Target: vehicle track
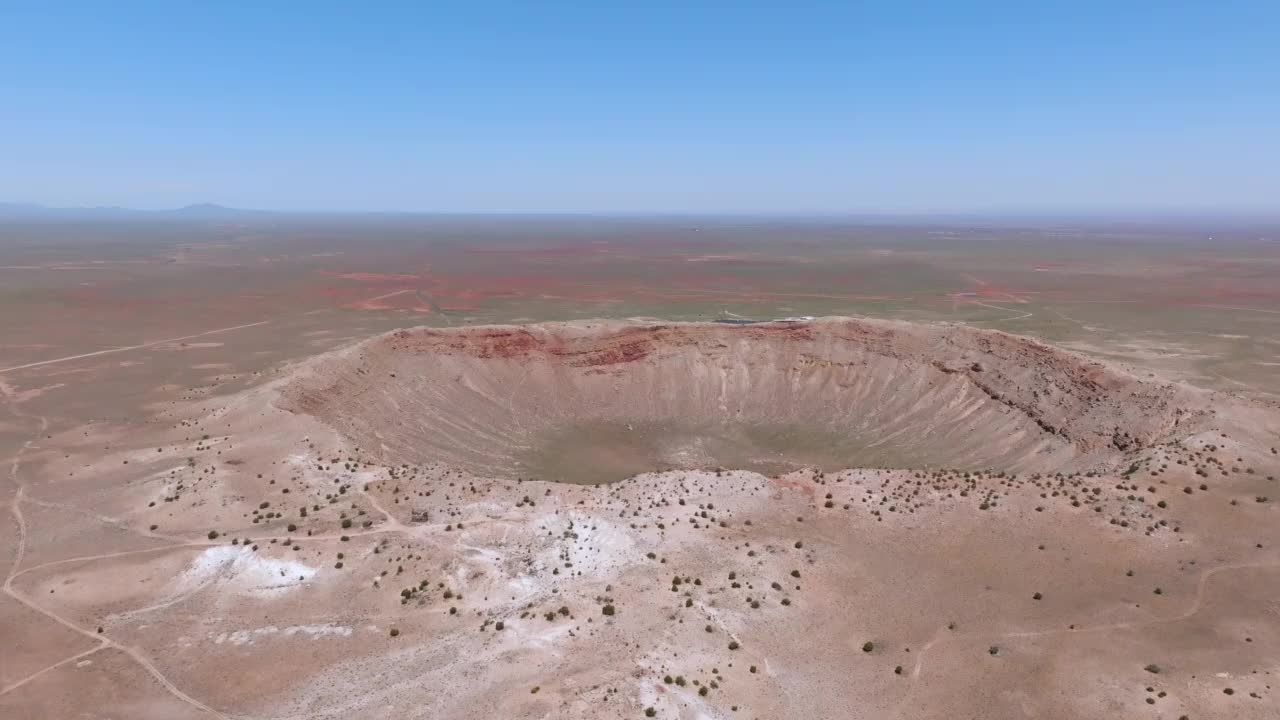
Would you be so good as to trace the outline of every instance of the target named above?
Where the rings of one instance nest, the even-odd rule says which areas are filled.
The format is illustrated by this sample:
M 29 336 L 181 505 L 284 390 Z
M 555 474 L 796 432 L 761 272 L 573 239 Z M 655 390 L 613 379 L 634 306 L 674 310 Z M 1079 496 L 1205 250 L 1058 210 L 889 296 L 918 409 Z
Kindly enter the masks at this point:
M 60 363 L 85 358 L 146 348 L 225 332 L 268 324 L 270 319 L 258 322 L 217 329 L 196 334 L 133 345 L 114 348 L 76 355 L 36 362 L 5 368 L 0 368 L 0 374 L 25 369 Z
M 173 696 L 190 705 L 223 720 L 231 720 L 228 716 L 212 708 L 187 694 L 175 685 L 147 658 L 138 650 L 86 629 L 24 597 L 13 588 L 13 581 L 18 575 L 25 554 L 28 537 L 28 528 L 21 507 L 26 489 L 19 477 L 23 457 L 39 437 L 47 431 L 49 424 L 48 418 L 42 415 L 36 416 L 21 411 L 16 400 L 6 389 L 5 394 L 8 400 L 11 414 L 18 419 L 36 419 L 40 428 L 35 437 L 24 442 L 11 459 L 9 477 L 15 489 L 9 504 L 18 529 L 18 539 L 14 560 L 6 575 L 2 589 L 5 594 L 30 609 L 95 642 L 96 646 L 91 653 L 108 647 L 120 650 L 140 665 Z M 0 696 L 25 684 L 39 675 L 89 653 L 83 652 L 59 662 L 0 691 Z

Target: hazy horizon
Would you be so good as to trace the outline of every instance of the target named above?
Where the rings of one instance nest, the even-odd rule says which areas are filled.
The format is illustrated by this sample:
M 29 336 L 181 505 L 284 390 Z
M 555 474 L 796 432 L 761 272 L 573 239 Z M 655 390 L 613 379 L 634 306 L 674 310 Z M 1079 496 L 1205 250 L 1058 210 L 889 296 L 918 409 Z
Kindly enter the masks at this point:
M 219 215 L 261 216 L 408 217 L 541 217 L 655 218 L 749 218 L 791 220 L 890 220 L 899 221 L 1028 220 L 1085 220 L 1148 221 L 1194 219 L 1280 222 L 1280 208 L 1219 210 L 1190 208 L 1076 209 L 1044 209 L 917 212 L 817 210 L 721 210 L 714 209 L 586 210 L 559 209 L 537 210 L 418 210 L 396 209 L 364 210 L 343 208 L 307 209 L 268 207 L 234 207 L 213 202 L 195 202 L 176 207 L 72 206 L 0 199 L 0 218 L 80 217 L 97 219 L 151 217 L 189 217 L 193 219 L 215 218 Z

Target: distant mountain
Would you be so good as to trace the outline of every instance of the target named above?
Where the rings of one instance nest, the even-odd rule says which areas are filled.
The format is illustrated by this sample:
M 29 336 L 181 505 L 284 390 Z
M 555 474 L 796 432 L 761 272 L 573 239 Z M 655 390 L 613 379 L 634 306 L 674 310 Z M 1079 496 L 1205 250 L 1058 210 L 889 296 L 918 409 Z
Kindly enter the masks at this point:
M 29 219 L 86 219 L 131 218 L 140 219 L 151 218 L 224 219 L 249 215 L 265 215 L 270 211 L 236 209 L 212 203 L 197 203 L 175 209 L 153 210 L 140 210 L 110 206 L 88 207 L 55 207 L 31 203 L 0 203 L 0 218 Z
M 258 214 L 267 211 L 242 210 L 211 203 L 199 203 L 188 205 L 175 210 L 159 211 L 165 214 L 178 215 L 187 217 L 216 218 L 233 215 Z

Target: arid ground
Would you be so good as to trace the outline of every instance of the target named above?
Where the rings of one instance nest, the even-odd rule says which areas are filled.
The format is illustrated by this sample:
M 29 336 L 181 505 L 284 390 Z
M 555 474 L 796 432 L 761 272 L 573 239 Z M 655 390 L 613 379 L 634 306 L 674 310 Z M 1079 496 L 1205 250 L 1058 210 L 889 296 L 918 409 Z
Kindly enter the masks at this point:
M 0 573 L 0 717 L 9 718 L 832 718 L 1274 718 L 1280 715 L 1280 229 L 1243 226 L 1054 223 L 878 224 L 828 219 L 517 217 L 262 217 L 226 221 L 0 221 Z

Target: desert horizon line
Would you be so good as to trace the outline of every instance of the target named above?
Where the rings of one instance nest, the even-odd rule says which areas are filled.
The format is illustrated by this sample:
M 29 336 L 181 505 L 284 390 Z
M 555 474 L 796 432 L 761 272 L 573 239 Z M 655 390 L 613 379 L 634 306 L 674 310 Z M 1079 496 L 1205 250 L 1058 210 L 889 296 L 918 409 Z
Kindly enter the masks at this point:
M 0 217 L 92 216 L 105 218 L 115 216 L 216 215 L 421 216 L 483 217 L 488 216 L 646 217 L 732 217 L 855 219 L 1090 219 L 1103 220 L 1223 219 L 1280 221 L 1280 208 L 1169 208 L 1140 206 L 1107 208 L 1023 208 L 908 210 L 881 209 L 725 208 L 576 209 L 572 208 L 522 209 L 417 209 L 387 208 L 383 209 L 329 208 L 250 207 L 203 201 L 164 207 L 142 207 L 118 205 L 67 205 L 38 202 L 0 200 Z

